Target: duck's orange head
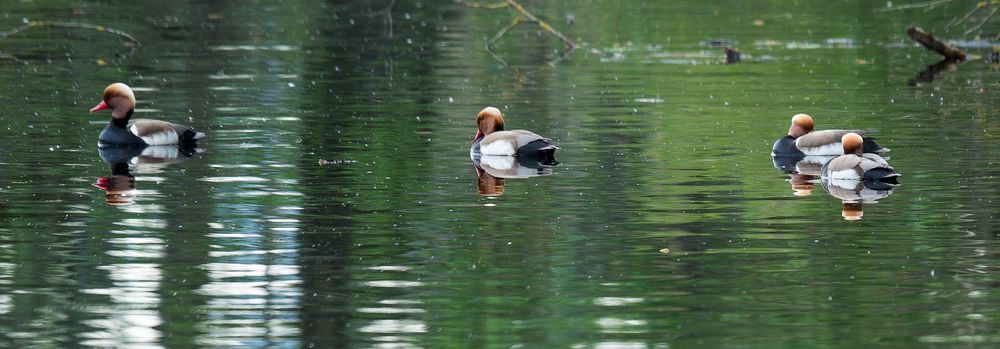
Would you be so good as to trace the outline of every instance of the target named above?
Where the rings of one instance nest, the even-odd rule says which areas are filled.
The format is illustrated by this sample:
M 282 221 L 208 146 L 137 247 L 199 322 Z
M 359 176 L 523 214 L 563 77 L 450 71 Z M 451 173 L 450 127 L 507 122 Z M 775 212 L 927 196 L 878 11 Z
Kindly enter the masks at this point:
M 500 110 L 494 107 L 487 107 L 478 113 L 476 120 L 478 129 L 474 141 L 478 140 L 483 137 L 491 133 L 498 131 L 502 131 L 504 126 L 504 120 Z
M 90 109 L 90 113 L 105 109 L 111 109 L 113 118 L 123 118 L 131 114 L 130 111 L 134 110 L 136 102 L 134 94 L 130 87 L 122 83 L 114 83 L 104 88 L 103 97 L 99 104 Z
M 846 220 L 853 221 L 862 219 L 863 215 L 863 204 L 860 202 L 843 202 L 842 211 L 842 217 Z
M 855 133 L 847 133 L 842 138 L 842 143 L 844 154 L 862 154 L 863 139 L 861 136 Z
M 796 174 L 791 174 L 790 177 L 791 186 L 793 190 L 793 194 L 796 196 L 807 196 L 811 195 L 814 185 L 812 181 L 814 177 L 810 175 Z
M 800 137 L 812 131 L 814 126 L 813 120 L 810 115 L 804 114 L 797 114 L 793 116 L 791 125 L 788 132 L 788 135 L 794 138 Z

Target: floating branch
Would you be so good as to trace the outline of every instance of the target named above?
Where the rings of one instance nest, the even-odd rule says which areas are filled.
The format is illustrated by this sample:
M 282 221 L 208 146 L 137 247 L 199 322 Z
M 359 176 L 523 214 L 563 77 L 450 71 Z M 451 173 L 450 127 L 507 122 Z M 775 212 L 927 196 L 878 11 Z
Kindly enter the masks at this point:
M 0 40 L 25 31 L 31 28 L 38 27 L 48 27 L 77 28 L 90 29 L 102 32 L 106 32 L 120 36 L 126 39 L 130 43 L 132 50 L 141 46 L 141 43 L 134 37 L 128 33 L 120 30 L 104 26 L 96 25 L 85 23 L 60 22 L 40 21 L 30 21 L 7 32 L 0 32 Z M 11 55 L 0 54 L 0 58 L 8 58 L 20 62 L 17 58 Z
M 967 58 L 967 54 L 963 51 L 934 38 L 932 34 L 927 33 L 916 27 L 909 27 L 907 30 L 907 34 L 915 41 L 916 41 L 926 48 L 942 55 L 951 60 L 963 61 Z
M 556 60 L 548 64 L 551 65 L 558 61 L 566 58 L 570 53 L 576 49 L 576 44 L 546 22 L 537 18 L 535 15 L 525 9 L 524 7 L 514 0 L 505 0 L 500 2 L 489 4 L 476 3 L 463 0 L 456 0 L 470 8 L 498 9 L 505 8 L 511 8 L 515 13 L 515 17 L 511 22 L 494 35 L 486 44 L 486 49 L 496 58 L 506 66 L 507 62 L 500 58 L 493 50 L 493 44 L 514 27 L 522 22 L 532 22 L 536 23 L 546 32 L 558 38 L 565 45 L 565 52 Z

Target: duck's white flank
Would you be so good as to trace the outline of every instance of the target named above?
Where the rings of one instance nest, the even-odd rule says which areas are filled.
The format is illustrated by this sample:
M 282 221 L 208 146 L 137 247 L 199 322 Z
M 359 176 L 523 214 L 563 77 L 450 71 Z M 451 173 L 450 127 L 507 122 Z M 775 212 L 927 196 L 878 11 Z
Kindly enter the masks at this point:
M 501 170 L 508 170 L 515 167 L 514 158 L 509 156 L 483 155 L 480 160 L 482 165 L 487 166 L 494 169 Z
M 177 132 L 171 129 L 159 132 L 140 137 L 143 141 L 150 145 L 171 145 L 179 143 L 179 138 Z M 131 133 L 138 135 L 139 131 L 137 125 L 133 125 L 130 129 Z
M 498 155 L 511 156 L 515 154 L 516 150 L 513 144 L 506 140 L 498 140 L 488 144 L 480 146 L 480 152 L 484 155 Z
M 802 151 L 805 155 L 810 156 L 821 156 L 838 155 L 843 154 L 843 148 L 842 143 L 836 142 L 817 147 L 799 147 L 800 151 Z

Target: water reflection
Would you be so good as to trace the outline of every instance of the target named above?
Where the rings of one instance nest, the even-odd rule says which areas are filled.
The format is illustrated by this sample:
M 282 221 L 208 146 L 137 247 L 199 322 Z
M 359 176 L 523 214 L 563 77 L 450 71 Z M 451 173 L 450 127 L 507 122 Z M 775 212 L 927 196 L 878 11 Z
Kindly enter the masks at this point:
M 889 183 L 878 181 L 831 179 L 824 176 L 821 180 L 824 190 L 832 196 L 843 201 L 842 217 L 846 220 L 860 220 L 863 216 L 863 204 L 874 204 L 892 194 L 893 189 L 896 185 Z
M 918 86 L 924 83 L 928 83 L 932 82 L 942 73 L 948 71 L 953 71 L 957 69 L 957 64 L 962 63 L 962 61 L 954 59 L 946 58 L 936 63 L 929 65 L 924 69 L 917 73 L 918 74 L 909 80 L 908 85 L 913 86 Z
M 836 156 L 816 156 L 794 155 L 772 155 L 772 162 L 774 167 L 780 171 L 789 175 L 789 181 L 795 196 L 807 196 L 811 195 L 814 185 L 819 179 L 823 165 L 824 165 Z
M 506 178 L 525 178 L 552 175 L 552 168 L 559 163 L 552 158 L 522 157 L 487 155 L 474 155 L 472 159 L 477 175 L 477 190 L 479 195 L 486 196 L 499 196 L 503 194 L 505 181 Z
M 193 147 L 181 147 L 170 145 L 172 146 L 127 146 L 98 148 L 99 156 L 110 165 L 110 175 L 97 178 L 93 186 L 103 190 L 105 194 L 105 203 L 109 205 L 132 205 L 138 194 L 135 183 L 135 176 L 131 173 L 130 166 L 134 164 L 136 172 L 144 174 L 161 173 L 163 167 L 170 164 L 185 161 L 200 150 Z

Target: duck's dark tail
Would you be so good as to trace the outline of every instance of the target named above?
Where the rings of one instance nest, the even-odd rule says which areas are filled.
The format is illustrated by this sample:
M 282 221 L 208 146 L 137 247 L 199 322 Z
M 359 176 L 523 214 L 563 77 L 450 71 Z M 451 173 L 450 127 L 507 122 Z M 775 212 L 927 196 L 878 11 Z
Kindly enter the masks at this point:
M 553 165 L 558 164 L 554 156 L 555 151 L 561 148 L 559 148 L 545 139 L 538 139 L 518 148 L 516 156 L 519 158 L 532 160 L 544 165 Z
M 880 153 L 887 152 L 891 149 L 880 146 L 876 143 L 873 138 L 863 137 L 863 153 Z
M 897 185 L 899 184 L 898 180 L 901 174 L 892 169 L 886 168 L 877 168 L 864 172 L 864 180 L 868 182 L 878 182 L 887 184 L 892 185 Z

